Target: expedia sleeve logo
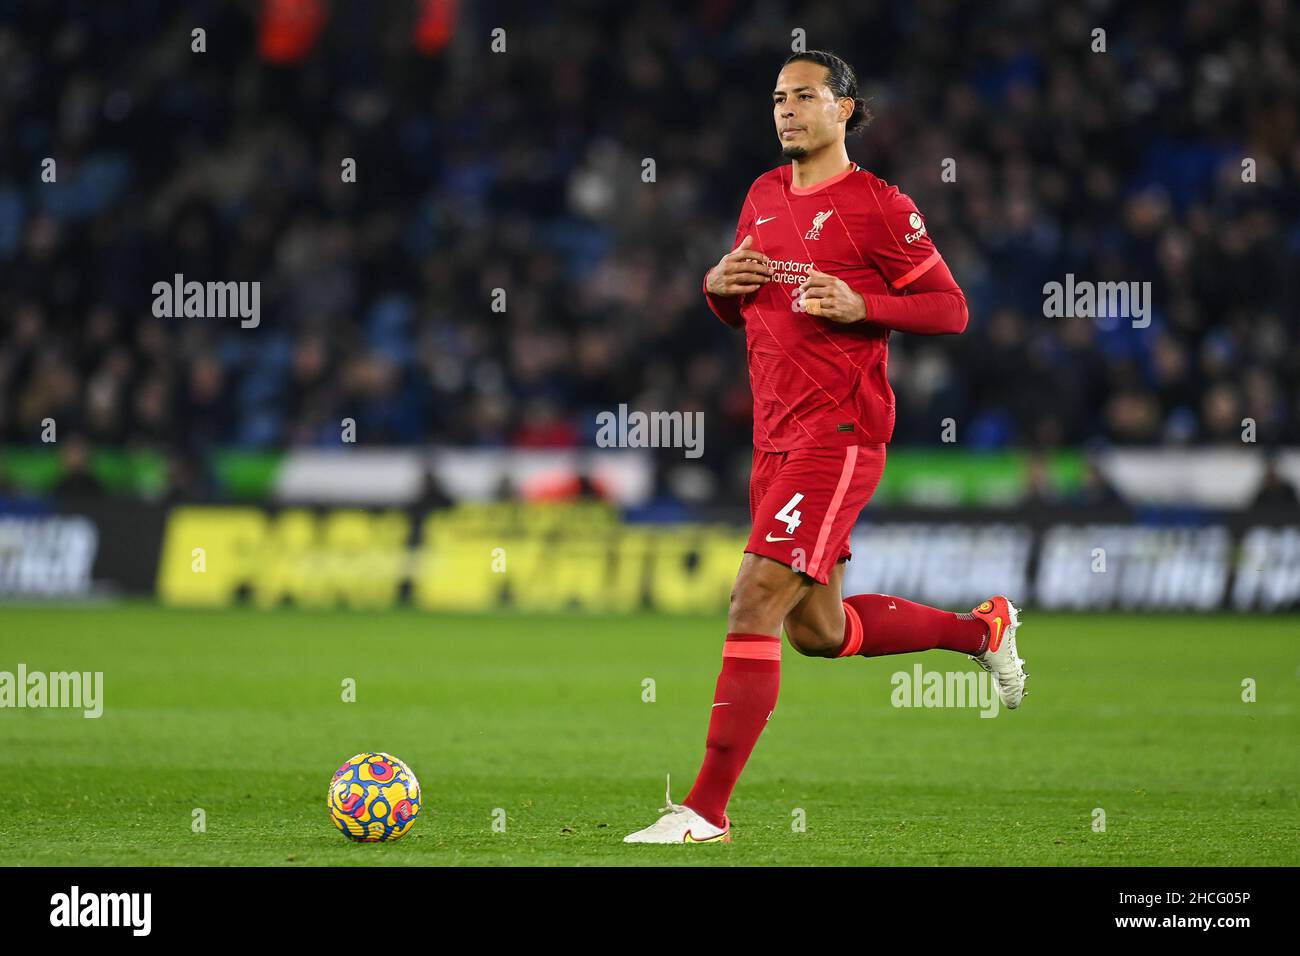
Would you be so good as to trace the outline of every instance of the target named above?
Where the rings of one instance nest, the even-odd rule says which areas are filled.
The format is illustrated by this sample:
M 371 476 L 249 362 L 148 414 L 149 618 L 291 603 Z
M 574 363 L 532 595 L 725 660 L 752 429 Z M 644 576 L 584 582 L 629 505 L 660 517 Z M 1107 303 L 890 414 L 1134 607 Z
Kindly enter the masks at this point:
M 905 241 L 910 244 L 922 237 L 926 235 L 926 228 L 921 216 L 916 212 L 912 212 L 909 217 L 909 224 L 912 230 L 910 233 L 905 234 Z

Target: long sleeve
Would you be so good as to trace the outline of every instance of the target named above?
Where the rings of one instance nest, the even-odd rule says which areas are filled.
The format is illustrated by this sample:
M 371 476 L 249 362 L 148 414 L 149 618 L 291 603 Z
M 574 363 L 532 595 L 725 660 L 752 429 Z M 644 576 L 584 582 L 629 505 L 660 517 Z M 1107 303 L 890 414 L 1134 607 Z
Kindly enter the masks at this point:
M 871 219 L 873 227 L 863 238 L 866 255 L 877 267 L 892 291 L 888 293 L 863 293 L 867 322 L 893 330 L 917 334 L 954 334 L 964 330 L 968 320 L 967 305 L 963 294 L 934 244 L 922 216 L 909 196 L 892 187 L 871 195 L 880 215 Z
M 866 311 L 866 322 L 894 330 L 916 334 L 953 334 L 963 332 L 968 323 L 968 307 L 963 293 L 943 260 L 938 258 L 926 271 L 908 284 L 906 293 L 899 295 L 862 293 Z
M 723 322 L 730 327 L 740 329 L 746 324 L 741 311 L 742 296 L 719 296 L 709 293 L 707 289 L 708 272 L 712 267 L 705 274 L 702 284 L 707 303 L 712 312 Z M 749 212 L 750 206 L 749 199 L 747 194 L 737 226 L 731 249 L 735 249 L 741 242 L 749 230 L 752 217 Z
M 707 291 L 707 279 L 708 273 L 706 272 L 702 286 L 709 308 L 721 321 L 733 328 L 744 328 L 744 322 L 740 307 L 741 296 L 728 297 L 713 295 Z

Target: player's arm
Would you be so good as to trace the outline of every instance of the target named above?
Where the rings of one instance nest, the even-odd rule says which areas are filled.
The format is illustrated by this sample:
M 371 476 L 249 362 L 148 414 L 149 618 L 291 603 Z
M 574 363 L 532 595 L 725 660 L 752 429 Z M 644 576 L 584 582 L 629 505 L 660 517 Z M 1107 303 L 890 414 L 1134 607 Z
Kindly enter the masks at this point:
M 744 320 L 741 311 L 741 297 L 758 290 L 772 277 L 773 271 L 766 255 L 752 248 L 753 236 L 747 234 L 749 223 L 743 219 L 737 228 L 733 250 L 722 257 L 704 278 L 703 290 L 709 307 L 720 320 L 734 328 L 743 328 Z
M 849 284 L 834 276 L 814 270 L 801 286 L 805 308 L 810 314 L 819 315 L 841 324 L 867 322 L 893 330 L 917 334 L 953 334 L 963 332 L 968 322 L 968 307 L 965 297 L 943 259 L 936 259 L 921 275 L 910 281 L 905 295 L 855 292 Z

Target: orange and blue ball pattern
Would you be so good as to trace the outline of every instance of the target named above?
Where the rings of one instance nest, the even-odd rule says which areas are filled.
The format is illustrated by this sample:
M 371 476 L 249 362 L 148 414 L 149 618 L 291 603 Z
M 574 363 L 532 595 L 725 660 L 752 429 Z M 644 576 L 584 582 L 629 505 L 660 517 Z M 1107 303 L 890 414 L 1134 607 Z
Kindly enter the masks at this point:
M 420 811 L 421 795 L 419 783 L 412 771 L 403 761 L 386 753 L 359 753 L 342 764 L 332 778 L 328 793 L 328 809 L 334 824 L 347 837 L 358 842 L 385 842 L 399 839 L 411 829 Z

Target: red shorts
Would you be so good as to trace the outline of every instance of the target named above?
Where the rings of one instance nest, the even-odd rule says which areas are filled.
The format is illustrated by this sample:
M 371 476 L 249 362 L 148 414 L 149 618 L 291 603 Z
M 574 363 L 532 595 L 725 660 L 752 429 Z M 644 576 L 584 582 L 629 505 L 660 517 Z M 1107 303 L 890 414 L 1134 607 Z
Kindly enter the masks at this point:
M 884 443 L 833 448 L 809 448 L 782 452 L 754 451 L 750 486 L 751 534 L 745 552 L 769 557 L 826 584 L 836 562 L 850 556 L 849 536 L 860 512 L 872 496 L 884 471 L 885 449 Z

